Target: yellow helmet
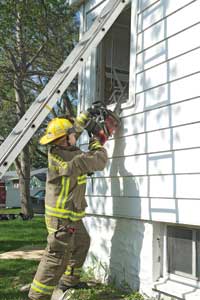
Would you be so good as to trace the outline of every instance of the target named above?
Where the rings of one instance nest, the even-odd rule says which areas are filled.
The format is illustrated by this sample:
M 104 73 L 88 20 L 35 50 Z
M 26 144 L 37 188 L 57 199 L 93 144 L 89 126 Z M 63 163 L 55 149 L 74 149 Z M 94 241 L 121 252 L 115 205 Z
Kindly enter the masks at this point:
M 67 134 L 70 128 L 73 128 L 73 124 L 68 120 L 63 118 L 56 118 L 52 120 L 48 124 L 45 135 L 41 137 L 40 142 L 40 144 L 44 145 L 49 143 L 63 136 L 67 135 Z

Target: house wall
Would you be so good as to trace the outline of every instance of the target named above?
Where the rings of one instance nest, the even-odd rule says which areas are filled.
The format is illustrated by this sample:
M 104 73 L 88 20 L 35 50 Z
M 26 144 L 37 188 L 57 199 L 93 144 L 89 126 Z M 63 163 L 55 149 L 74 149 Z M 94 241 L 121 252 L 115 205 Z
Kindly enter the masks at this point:
M 148 289 L 148 283 L 158 278 L 163 272 L 159 258 L 161 245 L 157 243 L 162 233 L 164 224 L 171 223 L 178 224 L 199 225 L 200 195 L 199 185 L 200 179 L 200 142 L 198 138 L 200 131 L 200 120 L 199 116 L 200 106 L 200 34 L 200 1 L 182 0 L 139 0 L 132 2 L 132 30 L 130 76 L 130 98 L 123 107 L 122 118 L 122 126 L 115 138 L 108 141 L 106 147 L 108 151 L 109 159 L 105 172 L 97 172 L 88 182 L 87 198 L 89 204 L 88 211 L 90 215 L 86 220 L 91 236 L 96 238 L 92 243 L 91 252 L 117 274 L 119 281 L 123 282 L 123 266 L 130 265 L 130 272 L 124 277 L 132 287 L 136 284 L 135 278 L 140 277 L 140 284 L 146 280 L 147 283 L 144 288 Z M 81 87 L 81 108 L 87 107 L 95 98 L 95 51 L 91 56 L 82 72 L 81 80 L 85 82 Z M 98 14 L 99 7 L 105 5 L 105 1 L 92 0 L 87 2 L 82 8 L 82 32 L 87 28 L 86 23 Z M 84 149 L 86 140 L 84 136 L 81 141 Z M 140 267 L 137 273 L 137 262 L 139 258 Z
M 21 203 L 20 196 L 19 188 L 16 188 L 10 185 L 8 185 L 6 191 L 6 207 L 9 208 L 17 207 L 21 207 Z M 31 197 L 33 195 L 40 190 L 41 190 L 41 187 L 34 187 L 30 188 L 30 193 Z

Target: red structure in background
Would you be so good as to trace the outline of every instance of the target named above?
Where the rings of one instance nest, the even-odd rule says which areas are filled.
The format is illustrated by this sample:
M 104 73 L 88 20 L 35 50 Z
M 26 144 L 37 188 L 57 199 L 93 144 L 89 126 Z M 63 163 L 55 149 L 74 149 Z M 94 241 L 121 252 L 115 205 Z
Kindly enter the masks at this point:
M 6 190 L 5 183 L 6 182 L 0 181 L 0 207 L 5 208 L 6 206 Z

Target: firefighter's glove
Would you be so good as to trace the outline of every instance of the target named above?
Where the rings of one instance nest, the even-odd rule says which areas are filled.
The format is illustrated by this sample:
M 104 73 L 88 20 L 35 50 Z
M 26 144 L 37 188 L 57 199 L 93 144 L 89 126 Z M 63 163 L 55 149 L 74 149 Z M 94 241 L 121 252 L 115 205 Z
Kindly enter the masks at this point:
M 92 151 L 97 150 L 101 148 L 102 148 L 102 146 L 99 140 L 95 138 L 92 138 L 89 142 L 89 150 Z
M 88 114 L 89 112 L 90 117 L 98 116 L 100 113 L 100 109 L 94 106 L 93 106 L 87 109 Z
M 86 125 L 89 119 L 89 112 L 87 111 L 83 111 L 85 112 L 81 112 L 77 118 L 76 117 L 75 124 L 77 126 L 79 126 L 84 128 Z
M 85 128 L 87 123 L 88 123 L 89 117 L 89 113 L 87 112 L 84 112 L 80 113 L 78 117 L 75 120 L 74 127 L 77 135 L 77 139 L 79 137 Z

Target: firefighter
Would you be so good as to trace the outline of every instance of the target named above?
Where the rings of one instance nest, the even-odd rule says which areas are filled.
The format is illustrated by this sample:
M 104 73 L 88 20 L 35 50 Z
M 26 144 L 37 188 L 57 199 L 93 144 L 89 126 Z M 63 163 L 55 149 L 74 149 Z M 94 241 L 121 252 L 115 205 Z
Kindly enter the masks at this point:
M 85 209 L 87 205 L 85 198 L 86 180 L 86 174 L 99 170 L 103 170 L 107 161 L 107 155 L 106 151 L 98 139 L 94 139 L 89 142 L 89 152 L 83 152 L 76 146 L 77 130 L 79 135 L 82 127 L 88 118 L 87 114 L 82 113 L 76 121 L 75 125 L 69 120 L 62 118 L 56 118 L 50 121 L 47 127 L 46 133 L 40 140 L 41 145 L 49 145 L 48 156 L 48 172 L 46 185 L 45 208 L 45 219 L 48 232 L 47 245 L 30 289 L 29 294 L 29 299 L 39 299 L 43 300 L 50 299 L 53 291 L 57 285 L 63 292 L 72 287 L 77 288 L 85 288 L 86 283 L 80 283 L 80 273 L 90 245 L 90 237 L 81 219 L 85 216 Z

